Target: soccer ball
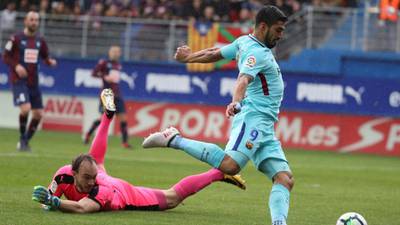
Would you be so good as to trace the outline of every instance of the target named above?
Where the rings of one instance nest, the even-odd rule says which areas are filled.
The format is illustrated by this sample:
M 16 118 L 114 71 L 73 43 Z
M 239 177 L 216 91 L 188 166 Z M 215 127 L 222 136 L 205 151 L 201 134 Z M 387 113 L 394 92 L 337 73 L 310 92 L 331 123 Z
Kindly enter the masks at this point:
M 337 221 L 336 225 L 367 225 L 367 223 L 365 219 L 360 214 L 353 212 L 349 212 L 344 214 L 337 220 Z

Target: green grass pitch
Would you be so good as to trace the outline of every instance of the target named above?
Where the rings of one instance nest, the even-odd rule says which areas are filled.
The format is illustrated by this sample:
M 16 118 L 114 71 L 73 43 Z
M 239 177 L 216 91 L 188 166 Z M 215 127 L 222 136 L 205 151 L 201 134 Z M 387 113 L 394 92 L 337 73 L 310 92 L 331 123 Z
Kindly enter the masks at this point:
M 268 199 L 271 183 L 249 163 L 242 174 L 247 183 L 247 190 L 243 191 L 224 183 L 214 183 L 199 193 L 185 200 L 184 204 L 166 212 L 154 212 L 132 211 L 109 212 L 81 215 L 75 215 L 58 212 L 43 212 L 37 203 L 31 200 L 32 187 L 39 184 L 47 186 L 56 170 L 63 165 L 67 164 L 79 153 L 87 151 L 88 147 L 81 144 L 80 135 L 76 134 L 40 131 L 36 135 L 31 144 L 33 153 L 20 153 L 15 150 L 18 134 L 17 130 L 7 129 L 0 129 L 0 224 L 13 225 L 74 224 L 108 224 L 112 225 L 135 224 L 163 225 L 168 224 L 184 225 L 188 224 L 195 225 L 215 224 L 222 225 L 251 225 L 271 224 L 268 208 Z M 356 211 L 365 217 L 369 225 L 400 225 L 400 159 L 370 155 L 346 154 L 292 150 L 287 150 L 286 153 L 295 177 L 296 183 L 292 193 L 288 225 L 334 225 L 338 217 L 345 212 Z M 131 139 L 136 150 L 130 151 L 120 148 L 119 137 L 111 137 L 106 162 L 107 172 L 113 176 L 122 178 L 138 186 L 144 186 L 166 189 L 185 176 L 205 171 L 210 168 L 206 164 L 196 161 L 182 152 L 167 149 L 145 150 L 140 148 L 141 139 Z

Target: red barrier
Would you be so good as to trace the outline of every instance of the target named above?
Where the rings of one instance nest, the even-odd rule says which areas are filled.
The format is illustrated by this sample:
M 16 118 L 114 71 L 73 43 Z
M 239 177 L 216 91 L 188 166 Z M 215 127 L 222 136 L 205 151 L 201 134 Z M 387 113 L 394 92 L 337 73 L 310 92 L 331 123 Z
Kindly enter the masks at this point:
M 360 152 L 400 156 L 400 119 L 381 117 L 340 115 L 313 113 L 297 112 L 284 112 L 280 114 L 280 119 L 276 126 L 276 135 L 281 141 L 284 147 L 346 152 Z M 129 131 L 130 135 L 146 137 L 149 133 L 157 131 L 169 126 L 175 126 L 180 130 L 183 136 L 200 140 L 219 143 L 226 143 L 231 122 L 224 117 L 225 107 L 221 106 L 207 106 L 161 103 L 127 102 Z M 115 125 L 115 132 L 118 132 L 119 127 Z
M 285 147 L 289 147 L 309 149 L 337 151 L 344 152 L 360 152 L 381 154 L 388 155 L 400 155 L 400 119 L 384 117 L 358 116 L 340 115 L 297 112 L 287 112 L 280 115 L 280 120 L 276 125 L 276 134 Z
M 230 122 L 224 117 L 225 108 L 220 106 L 210 106 L 188 105 L 181 104 L 159 103 L 128 102 L 127 107 L 129 130 L 129 135 L 146 136 L 150 133 L 163 129 L 170 126 L 176 126 L 182 133 L 186 137 L 215 142 L 225 142 L 227 139 L 227 131 L 229 130 Z M 115 132 L 118 132 L 119 127 L 115 125 Z

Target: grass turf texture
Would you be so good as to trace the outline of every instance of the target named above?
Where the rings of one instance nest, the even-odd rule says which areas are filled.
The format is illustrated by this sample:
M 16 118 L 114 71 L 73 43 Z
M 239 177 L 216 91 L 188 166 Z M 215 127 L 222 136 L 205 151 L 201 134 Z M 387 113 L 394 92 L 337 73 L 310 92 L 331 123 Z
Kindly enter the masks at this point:
M 76 134 L 40 131 L 36 135 L 31 143 L 33 153 L 20 153 L 15 150 L 18 134 L 17 130 L 7 129 L 0 129 L 0 219 L 0 224 L 12 225 L 17 224 L 104 224 L 116 225 L 131 224 L 152 224 L 156 225 L 171 224 L 191 224 L 195 225 L 212 224 L 246 225 L 261 224 L 271 224 L 268 208 L 268 199 L 271 183 L 249 163 L 242 174 L 248 185 L 247 190 L 243 191 L 226 183 L 215 183 L 188 199 L 181 205 L 174 209 L 163 212 L 125 211 L 75 215 L 58 212 L 43 212 L 37 203 L 31 200 L 32 186 L 39 185 L 47 186 L 56 170 L 63 165 L 70 163 L 73 157 L 82 152 L 87 152 L 88 146 L 82 146 L 80 135 Z M 296 184 L 291 196 L 291 204 L 288 225 L 334 225 L 338 217 L 345 212 L 356 211 L 363 215 L 370 225 L 400 225 L 400 159 L 367 155 L 288 150 L 286 153 L 295 176 Z M 209 167 L 179 151 L 161 149 L 153 150 L 144 150 L 140 148 L 141 139 L 132 139 L 133 151 L 126 150 L 120 147 L 120 138 L 110 137 L 108 153 L 106 159 L 106 167 L 109 174 L 122 178 L 138 186 L 143 186 L 166 189 L 185 176 L 206 171 Z

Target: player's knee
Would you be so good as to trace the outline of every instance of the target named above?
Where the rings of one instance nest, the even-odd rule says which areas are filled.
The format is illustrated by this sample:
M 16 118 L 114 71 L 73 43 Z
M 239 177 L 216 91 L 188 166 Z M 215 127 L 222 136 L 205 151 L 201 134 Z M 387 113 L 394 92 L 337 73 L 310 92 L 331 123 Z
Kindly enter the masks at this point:
M 177 207 L 181 201 L 177 199 L 173 200 L 172 200 L 167 203 L 167 209 L 171 209 Z
M 274 183 L 278 183 L 284 186 L 290 191 L 293 189 L 294 185 L 294 178 L 292 174 L 288 172 L 279 172 L 274 178 Z
M 237 164 L 235 160 L 228 156 L 226 156 L 222 162 L 219 168 L 220 170 L 226 174 L 231 175 L 235 175 L 239 173 L 241 169 L 239 165 Z
M 127 122 L 126 114 L 124 113 L 117 113 L 117 118 L 122 122 Z
M 40 120 L 41 119 L 43 115 L 43 111 L 41 110 L 34 110 L 32 111 L 32 115 L 35 119 L 39 119 Z
M 21 105 L 20 106 L 20 114 L 24 115 L 24 116 L 28 115 L 31 109 L 31 105 L 29 104 L 23 104 Z
M 167 208 L 167 209 L 171 209 L 177 207 L 182 201 L 178 194 L 177 195 L 176 191 L 172 188 L 169 189 L 164 191 L 163 192 L 166 198 Z
M 31 110 L 21 110 L 20 113 L 22 116 L 28 116 L 29 115 L 29 111 Z

